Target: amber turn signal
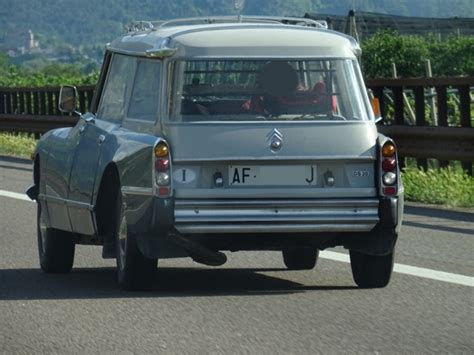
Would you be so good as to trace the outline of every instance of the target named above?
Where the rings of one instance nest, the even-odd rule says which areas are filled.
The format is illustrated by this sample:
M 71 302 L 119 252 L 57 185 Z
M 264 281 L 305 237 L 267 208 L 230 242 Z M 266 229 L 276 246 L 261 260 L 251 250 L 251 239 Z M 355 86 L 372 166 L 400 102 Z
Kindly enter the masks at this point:
M 168 156 L 169 152 L 169 149 L 165 142 L 161 142 L 155 147 L 154 152 L 156 157 L 164 157 Z
M 391 142 L 386 142 L 388 143 L 385 143 L 382 149 L 382 153 L 383 157 L 391 157 L 395 155 L 396 149 L 395 145 Z

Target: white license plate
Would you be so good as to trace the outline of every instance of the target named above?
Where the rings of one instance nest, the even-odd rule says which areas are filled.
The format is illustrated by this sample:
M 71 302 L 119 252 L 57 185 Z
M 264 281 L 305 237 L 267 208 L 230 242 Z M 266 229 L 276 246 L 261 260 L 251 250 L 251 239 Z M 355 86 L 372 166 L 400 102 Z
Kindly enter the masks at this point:
M 315 165 L 283 165 L 279 166 L 273 165 L 265 166 L 245 165 L 229 165 L 229 185 L 233 186 L 309 186 L 316 185 L 317 181 L 317 170 Z

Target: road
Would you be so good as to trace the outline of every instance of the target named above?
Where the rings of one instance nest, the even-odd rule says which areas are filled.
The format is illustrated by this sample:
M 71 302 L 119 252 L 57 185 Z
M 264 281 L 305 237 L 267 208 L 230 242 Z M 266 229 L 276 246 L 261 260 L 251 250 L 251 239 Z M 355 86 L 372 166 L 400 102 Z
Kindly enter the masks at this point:
M 160 270 L 153 292 L 139 293 L 119 291 L 116 285 L 113 260 L 101 260 L 101 248 L 77 246 L 74 271 L 68 275 L 46 275 L 38 268 L 35 225 L 36 207 L 34 203 L 0 194 L 0 353 L 179 353 L 200 354 L 217 353 L 294 354 L 359 352 L 366 353 L 474 353 L 474 211 L 446 211 L 410 205 L 406 208 L 405 223 L 398 243 L 396 261 L 398 269 L 387 288 L 376 290 L 358 290 L 353 283 L 349 264 L 334 260 L 334 255 L 345 257 L 343 249 L 334 250 L 337 254 L 325 253 L 312 271 L 285 271 L 280 253 L 270 252 L 228 253 L 229 262 L 221 268 L 205 267 L 186 259 L 160 261 Z M 0 158 L 0 191 L 22 193 L 31 180 L 31 165 L 14 159 Z M 403 271 L 406 265 L 422 268 L 422 276 L 413 276 Z M 445 282 L 432 278 L 444 271 Z

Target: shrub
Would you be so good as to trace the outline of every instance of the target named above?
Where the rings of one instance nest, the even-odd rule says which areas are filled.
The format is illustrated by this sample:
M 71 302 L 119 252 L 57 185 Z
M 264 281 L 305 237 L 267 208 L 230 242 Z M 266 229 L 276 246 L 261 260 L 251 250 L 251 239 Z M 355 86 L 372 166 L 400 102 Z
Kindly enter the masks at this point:
M 433 169 L 426 170 L 414 168 L 406 168 L 402 176 L 405 189 L 405 196 L 407 200 L 435 204 L 442 204 L 450 206 L 467 207 L 474 207 L 474 178 L 469 176 L 461 170 L 449 167 L 437 170 Z

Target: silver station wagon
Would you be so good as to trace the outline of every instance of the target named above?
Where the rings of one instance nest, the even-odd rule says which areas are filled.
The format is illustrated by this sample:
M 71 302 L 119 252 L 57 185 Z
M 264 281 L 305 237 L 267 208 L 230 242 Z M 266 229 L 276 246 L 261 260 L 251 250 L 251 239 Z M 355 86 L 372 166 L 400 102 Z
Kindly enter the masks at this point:
M 56 129 L 42 136 L 34 154 L 34 184 L 26 193 L 38 203 L 38 246 L 41 269 L 51 273 L 69 272 L 72 268 L 76 244 L 101 245 L 103 258 L 117 258 L 118 283 L 125 289 L 150 289 L 155 281 L 158 259 L 190 257 L 197 262 L 218 267 L 226 262 L 224 251 L 269 250 L 281 252 L 284 263 L 289 270 L 313 269 L 321 249 L 342 246 L 349 250 L 354 281 L 361 288 L 385 287 L 389 283 L 394 263 L 394 250 L 403 212 L 403 191 L 395 146 L 392 140 L 377 132 L 375 114 L 365 88 L 358 62 L 359 46 L 351 37 L 326 29 L 323 23 L 305 19 L 260 17 L 185 19 L 158 23 L 134 22 L 125 34 L 108 45 L 102 70 L 89 113 L 76 113 L 76 89 L 63 86 L 60 97 L 60 110 L 80 115 L 76 127 Z

